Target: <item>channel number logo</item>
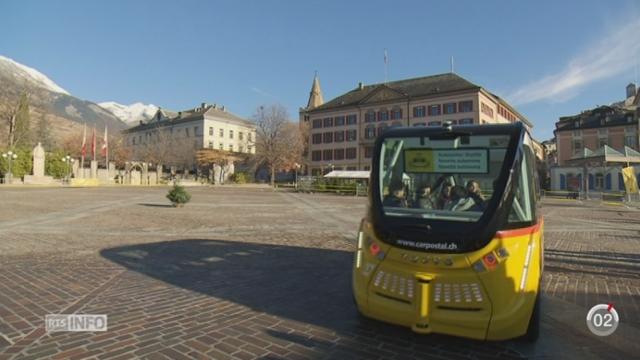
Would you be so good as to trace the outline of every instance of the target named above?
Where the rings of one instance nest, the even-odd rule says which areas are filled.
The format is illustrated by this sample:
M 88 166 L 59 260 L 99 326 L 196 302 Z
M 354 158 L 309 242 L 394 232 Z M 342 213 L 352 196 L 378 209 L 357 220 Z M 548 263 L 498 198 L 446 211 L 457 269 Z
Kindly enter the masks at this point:
M 598 336 L 607 336 L 612 334 L 617 329 L 619 322 L 619 317 L 617 311 L 614 309 L 612 304 L 598 304 L 590 309 L 586 318 L 587 326 L 592 333 Z

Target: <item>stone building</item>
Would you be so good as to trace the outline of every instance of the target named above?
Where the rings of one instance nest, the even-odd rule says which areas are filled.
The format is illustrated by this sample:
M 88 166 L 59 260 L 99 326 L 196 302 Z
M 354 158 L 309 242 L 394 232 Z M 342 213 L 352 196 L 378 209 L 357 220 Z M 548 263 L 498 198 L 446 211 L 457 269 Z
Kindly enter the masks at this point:
M 556 190 L 567 190 L 624 191 L 624 186 L 620 168 L 636 164 L 640 161 L 639 146 L 640 93 L 635 84 L 629 84 L 626 88 L 626 100 L 584 111 L 576 115 L 561 117 L 557 123 L 554 131 L 556 151 L 555 153 L 557 165 L 551 168 L 551 189 Z M 640 166 L 636 166 L 637 172 L 640 172 Z
M 223 106 L 202 103 L 199 107 L 177 112 L 159 109 L 151 120 L 142 122 L 138 125 L 123 131 L 126 145 L 132 152 L 132 158 L 189 170 L 195 168 L 195 151 L 205 148 L 223 150 L 231 152 L 255 154 L 255 148 L 256 128 L 254 123 L 231 113 Z
M 368 85 L 360 83 L 352 90 L 324 103 L 318 77 L 314 78 L 307 106 L 299 110 L 299 121 L 309 127 L 307 156 L 308 172 L 314 175 L 324 174 L 332 170 L 369 170 L 373 144 L 376 137 L 390 127 L 399 126 L 441 126 L 446 120 L 459 125 L 472 124 L 508 123 L 522 121 L 529 129 L 533 125 L 521 114 L 501 98 L 485 89 L 453 73 L 442 74 Z

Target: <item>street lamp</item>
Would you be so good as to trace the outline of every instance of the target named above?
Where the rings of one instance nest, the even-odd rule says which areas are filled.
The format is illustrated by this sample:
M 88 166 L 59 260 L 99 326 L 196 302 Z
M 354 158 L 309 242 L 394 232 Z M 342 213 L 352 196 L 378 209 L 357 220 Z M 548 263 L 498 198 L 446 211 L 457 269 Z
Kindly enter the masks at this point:
M 296 163 L 294 164 L 295 170 L 295 182 L 294 187 L 297 191 L 298 185 L 298 172 L 301 166 L 300 164 Z
M 66 174 L 67 182 L 71 181 L 70 180 L 71 172 L 71 164 L 73 164 L 75 160 L 76 159 L 70 158 L 72 157 L 68 155 L 64 157 L 61 160 L 67 164 L 67 169 Z
M 7 152 L 2 154 L 2 157 L 8 160 L 8 172 L 5 176 L 5 182 L 12 183 L 12 161 L 16 159 L 17 159 L 18 156 L 13 151 L 9 151 Z

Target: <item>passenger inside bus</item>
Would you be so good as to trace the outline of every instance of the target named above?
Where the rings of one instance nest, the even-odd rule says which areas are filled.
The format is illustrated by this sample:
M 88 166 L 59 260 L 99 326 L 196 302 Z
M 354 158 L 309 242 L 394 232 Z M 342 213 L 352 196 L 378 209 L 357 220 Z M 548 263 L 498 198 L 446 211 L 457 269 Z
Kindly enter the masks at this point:
M 456 185 L 451 188 L 450 197 L 450 201 L 444 206 L 443 210 L 453 211 L 454 209 L 459 203 L 464 202 L 464 200 L 467 196 L 465 189 L 461 185 Z
M 452 206 L 450 210 L 455 211 L 483 211 L 485 202 L 480 190 L 480 186 L 478 182 L 474 180 L 467 181 L 466 189 L 459 187 L 455 187 L 454 190 L 458 196 L 457 202 Z
M 395 207 L 408 208 L 408 203 L 405 196 L 405 192 L 404 185 L 400 182 L 393 182 L 389 187 L 389 194 L 384 197 L 383 202 L 384 206 Z
M 453 202 L 452 195 L 452 190 L 453 186 L 449 183 L 445 181 L 442 185 L 441 189 L 440 194 L 436 202 L 436 208 L 439 209 L 446 209 Z
M 414 203 L 414 208 L 425 209 L 434 209 L 435 207 L 434 199 L 432 198 L 431 189 L 431 185 L 423 185 L 419 190 L 416 199 Z

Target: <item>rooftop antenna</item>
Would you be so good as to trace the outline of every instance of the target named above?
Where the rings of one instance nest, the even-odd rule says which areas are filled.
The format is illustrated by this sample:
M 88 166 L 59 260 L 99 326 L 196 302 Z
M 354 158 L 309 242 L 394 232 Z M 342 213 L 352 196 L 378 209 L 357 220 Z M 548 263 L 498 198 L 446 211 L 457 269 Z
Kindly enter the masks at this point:
M 452 56 L 450 56 L 450 72 L 453 73 L 454 73 L 454 57 Z
M 384 50 L 384 82 L 386 85 L 388 78 L 388 53 L 386 47 Z

